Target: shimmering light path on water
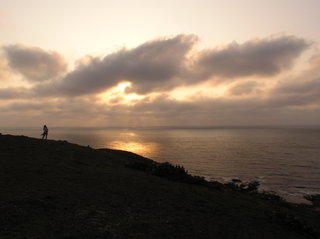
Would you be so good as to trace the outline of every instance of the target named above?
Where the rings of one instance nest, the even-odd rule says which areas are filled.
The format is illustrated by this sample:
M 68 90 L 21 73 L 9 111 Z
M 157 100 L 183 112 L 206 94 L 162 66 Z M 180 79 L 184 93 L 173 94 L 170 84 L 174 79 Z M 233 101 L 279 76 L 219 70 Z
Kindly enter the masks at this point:
M 83 145 L 89 145 L 95 148 L 111 148 L 131 151 L 160 162 L 168 161 L 174 164 L 183 165 L 191 174 L 200 175 L 215 180 L 229 180 L 233 178 L 239 178 L 245 181 L 258 180 L 262 183 L 262 189 L 275 191 L 290 200 L 300 201 L 304 194 L 320 193 L 320 129 L 152 129 L 82 129 L 52 128 L 49 132 L 49 138 L 64 140 Z M 41 127 L 37 129 L 2 129 L 1 133 L 21 134 L 30 136 L 39 137 L 41 132 Z

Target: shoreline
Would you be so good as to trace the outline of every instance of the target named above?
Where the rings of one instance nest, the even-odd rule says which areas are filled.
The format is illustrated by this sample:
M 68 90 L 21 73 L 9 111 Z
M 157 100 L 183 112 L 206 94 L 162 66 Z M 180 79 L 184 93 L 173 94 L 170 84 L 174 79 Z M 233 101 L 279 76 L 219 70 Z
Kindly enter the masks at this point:
M 286 192 L 282 193 L 282 190 L 273 187 L 265 183 L 264 179 L 261 180 L 261 176 L 264 178 L 268 177 L 266 173 L 258 176 L 250 177 L 236 175 L 234 176 L 227 176 L 223 175 L 219 177 L 215 177 L 209 176 L 205 172 L 201 173 L 195 173 L 188 169 L 191 175 L 203 177 L 208 179 L 208 181 L 217 181 L 221 183 L 231 183 L 233 178 L 238 178 L 244 182 L 248 183 L 251 181 L 260 181 L 260 186 L 261 192 L 265 191 L 267 192 L 271 192 L 280 196 L 293 203 L 298 203 L 311 204 L 306 199 L 305 201 L 304 196 L 312 194 L 317 194 L 313 192 L 309 193 L 302 190 L 295 192 Z M 85 127 L 84 129 L 88 130 L 88 131 L 93 129 L 98 130 L 102 129 L 109 130 L 115 130 L 119 129 L 119 128 L 93 127 Z M 78 144 L 82 146 L 88 146 L 84 143 L 79 143 L 75 140 L 72 144 Z M 59 138 L 56 134 L 52 140 L 61 140 L 61 134 Z M 149 157 L 153 160 L 157 162 L 163 162 L 163 160 L 155 159 Z M 120 128 L 122 130 L 126 132 L 129 130 L 128 128 Z M 265 128 L 260 128 L 261 130 L 266 129 L 274 129 L 271 127 Z M 231 129 L 247 129 L 245 128 L 239 128 L 235 127 Z M 78 127 L 73 127 L 72 130 L 78 130 Z M 176 165 L 180 165 L 186 167 L 184 164 L 179 163 Z M 120 150 L 123 150 L 131 152 L 130 150 L 122 149 L 120 147 Z M 111 147 L 111 149 L 119 150 L 118 148 Z M 170 160 L 169 160 L 169 163 L 176 164 Z M 57 127 L 62 128 L 68 129 L 68 127 Z M 36 136 L 32 136 L 30 137 L 41 138 Z M 32 126 L 32 131 L 36 130 Z M 148 130 L 148 128 L 143 128 L 143 130 Z M 99 149 L 100 147 L 94 147 L 95 149 Z M 255 126 L 250 128 L 255 129 Z M 148 156 L 143 155 L 143 157 L 148 157 Z M 272 182 L 274 180 L 269 178 Z M 299 129 L 297 128 L 290 128 L 293 129 Z M 162 129 L 159 126 L 158 129 Z M 184 128 L 180 128 L 179 131 Z M 228 178 L 229 180 L 225 179 Z M 141 129 L 136 130 L 142 130 Z M 24 127 L 27 128 L 29 127 Z M 26 136 L 29 137 L 31 136 Z

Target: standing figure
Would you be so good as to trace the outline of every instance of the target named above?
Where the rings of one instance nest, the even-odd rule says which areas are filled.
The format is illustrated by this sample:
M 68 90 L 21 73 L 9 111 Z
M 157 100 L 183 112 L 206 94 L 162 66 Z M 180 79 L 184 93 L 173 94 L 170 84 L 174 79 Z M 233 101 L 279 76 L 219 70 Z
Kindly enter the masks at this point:
M 43 127 L 43 133 L 40 135 L 42 135 L 42 139 L 47 139 L 48 134 L 48 130 L 49 131 L 47 126 L 45 124 Z

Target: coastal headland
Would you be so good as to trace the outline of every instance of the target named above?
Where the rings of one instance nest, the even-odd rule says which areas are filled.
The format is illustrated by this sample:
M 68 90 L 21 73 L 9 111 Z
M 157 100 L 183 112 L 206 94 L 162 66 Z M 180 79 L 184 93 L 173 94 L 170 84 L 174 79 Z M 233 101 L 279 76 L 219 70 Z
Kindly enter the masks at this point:
M 81 146 L 64 141 L 44 140 L 22 136 L 0 135 L 0 239 L 34 238 L 71 239 L 92 238 L 167 238 L 292 238 L 320 238 L 320 212 L 312 206 L 289 203 L 274 195 L 266 193 L 259 193 L 255 190 L 246 188 L 241 189 L 235 185 L 227 185 L 216 182 L 207 182 L 200 177 L 191 176 L 181 167 L 167 163 L 161 164 L 129 152 L 109 149 L 94 149 L 88 146 Z

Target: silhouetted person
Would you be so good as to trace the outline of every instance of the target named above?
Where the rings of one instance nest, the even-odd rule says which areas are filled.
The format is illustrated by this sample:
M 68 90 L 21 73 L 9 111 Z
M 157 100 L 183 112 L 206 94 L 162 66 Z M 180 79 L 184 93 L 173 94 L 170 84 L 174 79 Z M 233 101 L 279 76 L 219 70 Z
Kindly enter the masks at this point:
M 48 130 L 49 131 L 47 126 L 45 124 L 43 127 L 42 139 L 47 139 L 48 134 Z

